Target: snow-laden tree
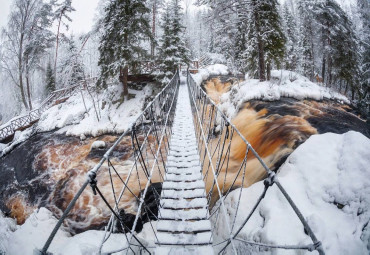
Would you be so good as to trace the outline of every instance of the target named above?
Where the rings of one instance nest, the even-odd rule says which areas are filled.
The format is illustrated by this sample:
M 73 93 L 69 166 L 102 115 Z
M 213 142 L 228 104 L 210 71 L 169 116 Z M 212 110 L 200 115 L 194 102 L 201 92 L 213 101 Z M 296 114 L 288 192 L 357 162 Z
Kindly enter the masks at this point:
M 148 0 L 147 3 L 148 8 L 151 10 L 151 14 L 152 18 L 151 23 L 152 34 L 151 53 L 150 53 L 152 58 L 156 57 L 155 56 L 155 52 L 157 44 L 157 33 L 158 35 L 157 28 L 158 18 L 159 10 L 163 8 L 164 6 L 164 0 Z
M 323 81 L 330 85 L 335 84 L 339 79 L 345 82 L 347 88 L 351 88 L 352 94 L 352 98 L 354 99 L 356 90 L 356 86 L 358 79 L 358 57 L 357 40 L 353 30 L 352 23 L 346 14 L 334 0 L 319 0 L 314 3 L 313 8 L 314 15 L 317 26 L 320 44 L 320 52 L 322 56 L 321 67 L 321 73 Z
M 313 82 L 315 70 L 314 47 L 314 37 L 315 37 L 313 16 L 312 9 L 312 1 L 306 0 L 299 0 L 297 4 L 298 11 L 298 15 L 300 18 L 298 24 L 299 31 L 298 36 L 298 60 L 299 70 L 303 75 L 307 77 Z
M 258 57 L 257 59 L 258 63 L 258 76 L 261 81 L 269 80 L 271 76 L 271 70 L 273 65 L 278 68 L 281 66 L 285 51 L 285 45 L 286 39 L 282 29 L 281 18 L 278 9 L 278 2 L 275 0 L 251 0 L 249 5 L 246 10 L 248 19 L 248 25 L 247 29 L 248 39 L 248 45 L 246 53 L 250 68 L 254 67 L 253 61 L 256 61 L 256 54 Z M 255 73 L 256 70 L 250 69 L 250 73 Z
M 104 32 L 101 38 L 101 43 L 99 48 L 100 54 L 99 66 L 101 67 L 101 77 L 103 86 L 106 86 L 105 80 L 120 73 L 123 79 L 124 95 L 128 96 L 128 88 L 127 79 L 129 67 L 133 72 L 139 62 L 148 56 L 147 49 L 143 47 L 142 41 L 152 39 L 152 34 L 148 16 L 150 12 L 146 5 L 146 1 L 140 0 L 112 0 L 107 6 L 105 10 L 105 15 L 103 25 Z
M 54 4 L 56 8 L 56 9 L 54 13 L 54 19 L 58 22 L 56 39 L 55 54 L 54 63 L 55 79 L 57 82 L 57 71 L 58 51 L 59 47 L 60 35 L 63 35 L 60 31 L 62 25 L 66 26 L 67 31 L 69 27 L 67 22 L 71 22 L 73 20 L 67 15 L 70 13 L 76 10 L 72 7 L 72 0 L 63 0 L 62 2 L 58 2 L 54 0 Z
M 84 71 L 84 66 L 82 58 L 80 54 L 80 50 L 77 48 L 74 36 L 72 34 L 71 37 L 66 39 L 66 48 L 61 58 L 60 65 L 58 73 L 61 78 L 60 83 L 63 87 L 75 84 L 80 81 L 84 80 L 85 76 Z
M 165 10 L 162 21 L 163 35 L 160 41 L 161 44 L 159 50 L 160 71 L 157 77 L 158 80 L 164 85 L 168 83 L 174 74 L 178 65 L 183 64 L 189 64 L 190 60 L 190 56 L 189 51 L 185 44 L 184 35 L 184 28 L 181 22 L 181 8 L 179 0 L 172 0 L 165 8 Z
M 285 48 L 286 46 L 286 51 L 285 55 L 284 62 L 285 69 L 294 71 L 297 69 L 298 61 L 298 55 L 299 57 L 298 50 L 299 49 L 298 42 L 298 36 L 299 32 L 298 30 L 296 21 L 292 13 L 291 7 L 291 3 L 285 2 L 282 8 L 282 13 L 284 28 L 285 35 L 287 40 L 286 43 Z
M 45 88 L 46 90 L 46 94 L 50 94 L 52 92 L 56 89 L 55 77 L 51 62 L 49 60 L 47 65 L 46 74 L 46 80 L 45 78 L 46 84 Z
M 21 101 L 26 109 L 32 109 L 32 76 L 35 70 L 42 68 L 40 65 L 41 56 L 45 53 L 51 42 L 52 34 L 49 30 L 52 22 L 52 5 L 46 4 L 41 0 L 15 0 L 12 6 L 7 27 L 2 32 L 2 45 L 3 57 L 1 60 L 1 67 L 19 90 Z

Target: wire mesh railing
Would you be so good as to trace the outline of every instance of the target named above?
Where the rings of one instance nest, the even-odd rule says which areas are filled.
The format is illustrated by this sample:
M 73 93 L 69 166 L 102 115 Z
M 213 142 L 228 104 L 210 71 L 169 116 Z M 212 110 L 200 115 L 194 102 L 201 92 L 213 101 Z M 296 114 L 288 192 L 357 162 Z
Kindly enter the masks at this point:
M 79 212 L 73 211 L 78 200 L 83 200 L 82 196 L 87 193 L 86 187 L 90 185 L 94 195 L 100 195 L 94 200 L 99 199 L 104 210 L 109 214 L 103 237 L 98 252 L 111 254 L 116 253 L 150 253 L 154 245 L 158 240 L 152 220 L 157 220 L 160 205 L 161 183 L 163 183 L 166 170 L 166 162 L 169 149 L 170 140 L 180 79 L 177 71 L 169 84 L 161 91 L 134 122 L 129 129 L 122 134 L 95 167 L 88 172 L 86 180 L 64 211 L 40 253 L 45 255 L 58 230 L 70 214 Z M 152 243 L 137 237 L 137 229 L 143 223 L 149 223 L 154 239 Z M 122 237 L 122 248 L 111 250 L 107 252 L 106 243 L 112 235 L 117 232 L 124 233 Z M 117 151 L 123 144 L 127 145 L 127 139 L 133 152 L 129 158 L 124 159 Z M 135 217 L 127 222 L 127 212 Z
M 205 183 L 210 213 L 209 219 L 212 221 L 212 234 L 214 250 L 220 254 L 229 253 L 240 254 L 239 246 L 243 243 L 254 246 L 272 249 L 317 250 L 320 254 L 324 254 L 321 243 L 317 238 L 301 213 L 291 198 L 282 186 L 276 173 L 271 171 L 251 145 L 239 131 L 217 106 L 196 83 L 188 71 L 188 84 L 196 135 L 198 144 L 198 150 L 202 165 L 202 170 Z M 304 245 L 275 245 L 255 242 L 250 240 L 246 240 L 240 234 L 256 210 L 260 203 L 264 198 L 269 188 L 274 185 L 276 185 L 295 212 L 312 241 L 312 244 Z M 248 215 L 245 215 L 244 220 L 241 224 L 237 224 L 236 218 L 242 216 L 237 214 L 241 206 L 241 198 L 243 187 L 247 187 L 259 179 L 264 179 L 264 190 Z M 235 214 L 231 217 L 228 210 L 225 206 L 225 201 L 232 192 L 238 192 L 236 195 L 237 199 L 234 210 Z M 220 237 L 217 232 L 220 224 L 226 238 Z M 214 237 L 218 236 L 218 240 Z

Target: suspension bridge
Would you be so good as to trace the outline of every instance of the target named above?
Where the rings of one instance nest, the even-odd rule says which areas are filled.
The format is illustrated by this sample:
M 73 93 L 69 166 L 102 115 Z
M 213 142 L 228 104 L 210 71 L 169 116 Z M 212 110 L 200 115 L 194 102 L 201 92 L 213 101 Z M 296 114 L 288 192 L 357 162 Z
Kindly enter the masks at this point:
M 47 254 L 50 246 L 58 230 L 73 210 L 75 204 L 84 192 L 92 192 L 102 200 L 111 214 L 104 231 L 104 236 L 96 252 L 100 254 L 244 254 L 242 247 L 253 247 L 265 249 L 279 249 L 316 251 L 320 254 L 324 254 L 323 246 L 310 227 L 299 209 L 279 181 L 279 175 L 270 170 L 251 145 L 217 106 L 195 82 L 188 70 L 186 77 L 181 77 L 178 71 L 170 82 L 145 109 L 128 130 L 121 135 L 96 166 L 88 172 L 86 180 L 64 211 L 45 244 L 36 254 Z M 270 188 L 276 185 L 296 214 L 311 241 L 305 245 L 299 244 L 295 245 L 259 243 L 248 239 L 241 233 Z M 238 210 L 242 205 L 240 200 L 242 189 L 246 184 L 246 169 L 250 158 L 256 159 L 265 172 L 264 190 L 248 215 L 238 215 Z M 119 169 L 120 162 L 113 156 L 123 139 L 130 137 L 133 154 L 130 167 L 123 173 Z M 129 199 L 135 204 L 136 214 L 132 226 L 128 226 L 121 211 Z M 120 249 L 110 250 L 106 246 L 107 240 L 119 230 L 124 233 Z M 224 201 L 235 191 L 239 200 L 235 202 L 235 215 L 230 215 Z M 241 141 L 244 145 L 243 158 L 235 162 L 231 153 L 237 149 L 235 141 Z M 136 230 L 140 222 L 147 224 L 152 240 L 142 238 Z M 226 237 L 222 239 L 217 233 L 221 225 Z M 102 185 L 110 185 L 110 194 L 102 191 Z M 101 181 L 102 172 L 108 173 L 109 181 Z M 236 216 L 245 218 L 242 222 L 236 220 Z M 149 193 L 153 193 L 149 200 Z

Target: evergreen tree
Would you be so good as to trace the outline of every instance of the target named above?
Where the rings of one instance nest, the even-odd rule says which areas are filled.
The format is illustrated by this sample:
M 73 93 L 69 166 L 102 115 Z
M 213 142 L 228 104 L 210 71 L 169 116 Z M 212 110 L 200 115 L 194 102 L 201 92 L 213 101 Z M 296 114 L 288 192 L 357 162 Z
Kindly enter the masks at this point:
M 247 60 L 244 53 L 246 52 L 247 48 L 247 26 L 244 18 L 240 12 L 238 12 L 237 15 L 237 25 L 236 32 L 234 38 L 235 38 L 234 57 L 235 65 L 238 70 L 244 73 L 248 72 L 247 71 Z
M 58 74 L 59 80 L 58 84 L 62 84 L 63 87 L 69 86 L 77 83 L 85 78 L 84 71 L 84 65 L 82 59 L 76 46 L 75 40 L 73 34 L 70 38 L 66 38 L 66 45 L 60 63 L 58 70 Z
M 277 8 L 278 4 L 277 0 L 251 0 L 249 8 L 248 23 L 249 23 L 247 32 L 249 45 L 246 51 L 250 69 L 255 65 L 251 61 L 255 61 L 255 56 L 258 55 L 258 67 L 259 79 L 262 81 L 270 79 L 272 64 L 279 68 L 283 59 L 285 50 L 285 43 L 286 39 L 283 33 L 281 23 L 281 19 Z M 253 68 L 251 71 L 254 72 Z
M 172 2 L 165 7 L 165 12 L 163 16 L 162 23 L 163 35 L 160 40 L 161 44 L 159 51 L 160 71 L 157 77 L 157 79 L 161 81 L 162 85 L 164 85 L 168 83 L 174 74 L 177 66 L 181 64 L 189 64 L 190 60 L 189 51 L 185 44 L 183 37 L 184 28 L 181 24 L 181 8 L 180 4 L 178 0 L 172 0 Z
M 285 2 L 283 6 L 282 15 L 284 22 L 284 30 L 286 38 L 287 38 L 286 45 L 285 64 L 285 69 L 290 70 L 296 70 L 297 66 L 298 58 L 298 36 L 297 26 L 296 22 L 288 5 L 288 2 Z
M 361 23 L 361 27 L 359 32 L 360 38 L 360 44 L 359 51 L 361 56 L 359 60 L 360 64 L 360 69 L 359 94 L 359 107 L 363 115 L 367 117 L 367 121 L 370 122 L 370 4 L 368 0 L 357 0 L 357 6 L 359 11 Z
M 321 70 L 323 81 L 330 85 L 334 83 L 338 79 L 344 80 L 349 88 L 350 87 L 352 91 L 352 97 L 354 98 L 356 81 L 358 77 L 358 59 L 356 38 L 354 34 L 351 22 L 345 13 L 337 3 L 333 0 L 326 0 L 324 1 L 317 1 L 314 5 L 313 10 L 320 34 L 321 50 L 322 55 Z
M 58 4 L 55 0 L 54 2 L 57 8 L 54 14 L 54 18 L 58 21 L 57 33 L 56 37 L 55 58 L 54 66 L 55 76 L 56 76 L 57 67 L 58 55 L 59 44 L 61 32 L 60 33 L 61 24 L 62 26 L 63 24 L 68 31 L 69 26 L 64 22 L 64 18 L 65 19 L 70 22 L 73 20 L 68 16 L 68 14 L 76 10 L 72 7 L 72 0 L 64 0 L 63 2 L 59 3 Z M 57 77 L 55 77 L 55 80 L 57 80 Z
M 304 0 L 298 0 L 298 13 L 300 18 L 299 27 L 299 31 L 300 31 L 298 39 L 299 65 L 300 72 L 305 76 L 310 78 L 312 82 L 314 78 L 315 61 L 314 56 L 314 35 L 313 20 L 312 5 L 312 1 Z
M 99 66 L 101 67 L 101 79 L 104 81 L 102 86 L 106 86 L 105 81 L 108 77 L 111 77 L 120 73 L 124 89 L 124 95 L 128 96 L 128 90 L 127 79 L 129 67 L 133 72 L 139 61 L 147 57 L 147 51 L 142 44 L 143 40 L 152 40 L 152 33 L 150 27 L 148 14 L 151 12 L 146 6 L 146 0 L 114 0 L 110 1 L 105 11 L 104 26 L 104 33 L 101 39 L 101 43 L 99 48 L 100 54 Z
M 47 94 L 49 94 L 54 91 L 55 91 L 56 87 L 55 86 L 55 79 L 54 72 L 52 68 L 51 62 L 49 61 L 47 66 L 46 73 L 46 90 Z

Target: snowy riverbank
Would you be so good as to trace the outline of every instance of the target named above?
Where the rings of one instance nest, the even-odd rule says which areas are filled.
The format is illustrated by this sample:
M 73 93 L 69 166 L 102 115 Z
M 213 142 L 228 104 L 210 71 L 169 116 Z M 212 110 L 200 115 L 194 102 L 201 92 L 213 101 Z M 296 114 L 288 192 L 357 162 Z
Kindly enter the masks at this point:
M 280 181 L 304 215 L 318 238 L 323 244 L 326 254 L 368 254 L 370 247 L 370 228 L 368 224 L 370 216 L 370 161 L 367 156 L 370 149 L 370 140 L 356 131 L 340 135 L 330 133 L 312 136 L 291 155 L 280 169 L 278 175 Z M 303 227 L 283 196 L 274 185 L 269 191 L 255 213 L 239 235 L 247 240 L 271 244 L 311 244 L 310 238 L 304 233 Z M 8 254 L 31 254 L 35 248 L 41 248 L 57 221 L 47 209 L 41 208 L 29 217 L 24 225 L 16 226 L 14 220 L 0 216 L 0 249 Z M 72 237 L 64 230 L 60 230 L 50 250 L 56 254 L 94 254 L 98 249 L 103 235 L 103 231 L 88 231 Z M 236 225 L 241 224 L 263 190 L 263 183 L 259 182 L 243 190 L 241 198 L 242 206 L 237 214 Z M 234 190 L 226 200 L 225 204 L 231 221 L 235 213 L 235 209 L 239 194 L 238 190 Z M 105 251 L 117 249 L 124 247 L 124 236 L 120 234 L 114 234 L 105 246 Z M 264 251 L 252 250 L 251 246 L 241 247 L 255 254 L 296 254 L 285 250 Z M 215 242 L 227 237 L 226 228 L 223 224 L 219 224 L 215 238 Z M 150 230 L 146 231 L 145 230 L 138 235 L 148 242 L 151 242 L 152 235 Z
M 281 183 L 301 211 L 323 246 L 327 255 L 350 254 L 368 254 L 370 247 L 370 228 L 369 224 L 370 214 L 370 161 L 369 157 L 370 145 L 370 140 L 361 134 L 353 131 L 341 135 L 329 133 L 321 135 L 314 135 L 292 153 L 278 172 L 278 177 Z M 313 243 L 305 233 L 302 225 L 282 194 L 274 184 L 269 190 L 254 214 L 239 235 L 240 238 L 254 242 L 279 245 L 301 245 Z M 236 226 L 241 225 L 264 189 L 263 182 L 258 182 L 250 187 L 243 189 L 240 208 L 236 220 Z M 232 222 L 234 216 L 240 190 L 236 190 L 224 201 Z M 227 237 L 225 224 L 219 224 L 217 241 Z M 253 254 L 271 254 L 237 242 L 242 247 Z M 275 250 L 273 254 L 296 254 L 295 251 Z
M 318 100 L 322 100 L 326 99 L 333 100 L 343 103 L 349 104 L 350 102 L 348 98 L 324 86 L 312 82 L 307 78 L 295 72 L 283 70 L 273 70 L 271 74 L 271 81 L 260 82 L 259 80 L 246 78 L 246 80 L 239 83 L 234 83 L 230 91 L 221 96 L 219 107 L 230 119 L 234 118 L 243 104 L 250 100 L 254 100 L 274 101 L 278 100 L 282 97 L 287 97 L 299 100 L 309 99 Z M 192 76 L 199 86 L 204 80 L 208 79 L 210 75 L 225 75 L 229 74 L 227 66 L 218 64 L 210 66 L 205 69 L 201 69 L 198 74 Z

